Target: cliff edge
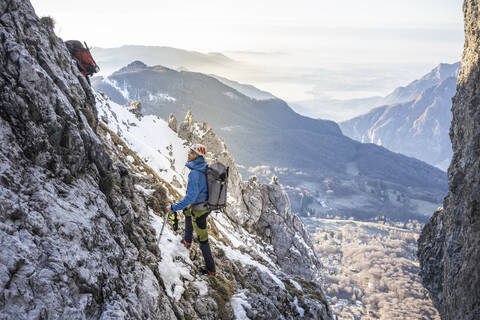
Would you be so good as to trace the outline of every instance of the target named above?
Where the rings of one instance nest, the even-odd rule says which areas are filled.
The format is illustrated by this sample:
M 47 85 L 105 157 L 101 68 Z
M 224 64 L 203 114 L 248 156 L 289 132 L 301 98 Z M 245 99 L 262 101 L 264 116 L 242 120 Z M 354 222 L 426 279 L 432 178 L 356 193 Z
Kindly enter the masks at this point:
M 463 5 L 465 24 L 465 42 L 460 73 L 457 84 L 457 89 L 452 108 L 453 118 L 450 131 L 454 155 L 448 171 L 449 191 L 444 201 L 444 209 L 436 212 L 424 229 L 418 243 L 418 254 L 421 266 L 421 275 L 425 286 L 429 291 L 434 304 L 440 312 L 442 319 L 480 319 L 480 270 L 479 266 L 480 256 L 480 86 L 480 68 L 479 64 L 480 44 L 480 9 L 478 0 L 466 0 Z

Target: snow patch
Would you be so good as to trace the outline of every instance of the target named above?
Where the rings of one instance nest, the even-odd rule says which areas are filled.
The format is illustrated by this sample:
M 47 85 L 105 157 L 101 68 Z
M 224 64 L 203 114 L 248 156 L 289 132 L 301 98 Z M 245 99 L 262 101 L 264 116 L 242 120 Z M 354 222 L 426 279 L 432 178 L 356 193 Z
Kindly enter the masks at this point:
M 223 94 L 230 98 L 230 99 L 238 101 L 239 99 L 240 101 L 240 97 L 234 93 L 232 92 L 224 92 Z
M 130 94 L 128 90 L 126 82 L 124 82 L 123 87 L 119 85 L 117 81 L 112 79 L 107 78 L 109 77 L 104 77 L 106 78 L 103 78 L 103 82 L 113 87 L 118 91 L 119 91 L 122 96 L 128 101 L 130 101 Z
M 298 312 L 302 318 L 304 315 L 304 310 L 303 308 L 299 306 L 298 301 L 298 299 L 295 295 L 294 302 L 294 303 Z
M 250 309 L 253 307 L 248 303 L 247 298 L 244 292 L 240 292 L 233 295 L 231 300 L 231 304 L 234 312 L 235 319 L 238 320 L 244 320 L 249 319 L 246 313 L 246 312 L 245 308 Z
M 302 291 L 303 291 L 303 289 L 300 284 L 292 279 L 289 280 L 292 285 L 297 289 L 295 290 Z
M 252 259 L 252 257 L 246 254 L 244 254 L 239 251 L 233 249 L 219 242 L 215 243 L 223 249 L 227 257 L 232 260 L 237 260 L 243 265 L 249 265 L 253 266 L 257 268 L 261 271 L 267 273 L 271 278 L 281 289 L 285 290 L 285 286 L 281 280 L 268 268 L 264 265 Z
M 180 242 L 182 236 L 175 235 L 169 227 L 165 227 L 159 243 L 159 247 L 161 251 L 161 260 L 158 264 L 158 269 L 165 285 L 167 295 L 177 301 L 180 299 L 185 290 L 183 278 L 192 282 L 194 279 L 187 266 L 192 264 L 187 250 Z M 157 238 L 158 238 L 162 226 L 165 221 L 160 217 L 154 214 L 150 208 L 150 215 L 152 219 L 152 225 L 155 229 Z
M 197 281 L 193 282 L 197 287 L 199 290 L 200 297 L 201 296 L 203 296 L 207 294 L 208 292 L 208 287 L 206 281 L 202 280 L 195 280 Z
M 219 229 L 220 233 L 232 243 L 233 248 L 247 247 L 249 249 L 253 250 L 257 254 L 263 258 L 271 267 L 276 268 L 275 264 L 267 254 L 261 249 L 263 248 L 272 252 L 274 251 L 272 246 L 254 237 L 242 228 L 240 229 L 232 225 L 232 224 L 224 215 L 220 214 L 215 216 L 215 220 L 217 229 Z
M 158 102 L 175 102 L 177 99 L 171 96 L 166 93 L 154 93 L 156 94 L 149 93 L 148 96 L 148 100 L 155 103 Z
M 141 192 L 147 195 L 150 195 L 154 193 L 156 191 L 153 189 L 147 189 L 142 186 L 138 184 L 135 184 L 134 188 Z
M 235 129 L 241 128 L 241 126 L 235 125 L 233 126 L 228 126 L 220 128 L 220 130 L 231 132 Z
M 100 94 L 96 93 L 97 107 L 99 118 L 107 127 L 121 137 L 129 147 L 155 171 L 157 175 L 166 181 L 172 181 L 174 176 L 181 176 L 185 182 L 188 173 L 184 165 L 187 161 L 188 150 L 183 144 L 183 142 L 172 129 L 168 127 L 168 123 L 159 117 L 151 115 L 143 116 L 140 120 L 126 108 L 102 97 Z M 128 161 L 133 162 L 133 157 L 127 156 Z M 184 191 L 184 188 L 177 188 L 173 186 L 178 191 Z

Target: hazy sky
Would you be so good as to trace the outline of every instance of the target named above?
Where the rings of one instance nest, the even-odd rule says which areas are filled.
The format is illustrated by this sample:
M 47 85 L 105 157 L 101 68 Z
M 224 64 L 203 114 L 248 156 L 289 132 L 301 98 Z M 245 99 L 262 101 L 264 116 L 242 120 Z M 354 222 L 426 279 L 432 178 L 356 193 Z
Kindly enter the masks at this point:
M 38 15 L 52 15 L 58 22 L 60 35 L 72 38 L 88 38 L 93 46 L 112 47 L 127 44 L 163 45 L 205 51 L 248 50 L 265 50 L 310 49 L 306 47 L 299 48 L 298 44 L 308 42 L 314 47 L 319 47 L 324 40 L 323 35 L 315 38 L 315 34 L 325 28 L 377 28 L 400 29 L 404 28 L 463 29 L 460 0 L 345 0 L 341 1 L 305 0 L 288 1 L 276 0 L 244 0 L 240 1 L 218 0 L 173 0 L 161 1 L 139 0 L 135 1 L 85 0 L 79 1 L 59 0 L 36 0 L 32 1 Z
M 339 1 L 307 0 L 286 1 L 278 0 L 226 0 L 108 1 L 31 0 L 38 15 L 51 15 L 57 22 L 56 32 L 64 39 L 85 39 L 90 46 L 117 47 L 126 44 L 134 44 L 168 46 L 203 52 L 224 52 L 234 58 L 265 67 L 265 71 L 282 73 L 284 77 L 276 75 L 276 80 L 268 81 L 250 80 L 251 83 L 290 101 L 325 96 L 336 98 L 364 97 L 378 94 L 385 95 L 399 85 L 404 85 L 427 72 L 441 62 L 453 63 L 460 60 L 463 47 L 463 17 L 460 0 L 346 0 Z M 331 74 L 333 80 L 327 82 L 324 78 L 324 74 Z M 271 55 L 255 55 L 246 52 L 265 52 Z M 330 84 L 326 88 L 322 83 Z

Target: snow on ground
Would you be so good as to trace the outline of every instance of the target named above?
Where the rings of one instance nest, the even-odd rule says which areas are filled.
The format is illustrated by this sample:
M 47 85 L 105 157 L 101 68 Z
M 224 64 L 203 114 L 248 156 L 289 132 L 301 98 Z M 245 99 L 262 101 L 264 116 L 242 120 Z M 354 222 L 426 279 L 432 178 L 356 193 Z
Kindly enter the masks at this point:
M 315 255 L 315 254 L 312 248 L 307 245 L 302 237 L 297 233 L 295 233 L 295 237 L 299 244 L 300 243 L 303 247 L 308 249 L 308 254 L 310 257 L 314 257 Z
M 298 299 L 295 295 L 294 301 L 295 307 L 296 305 L 297 310 L 301 317 L 305 316 L 304 315 L 304 310 L 303 308 L 299 306 L 298 301 Z
M 234 93 L 232 92 L 224 92 L 223 94 L 230 98 L 230 99 L 235 100 L 240 100 L 240 97 Z
M 186 177 L 189 171 L 185 166 L 188 150 L 183 144 L 184 141 L 178 137 L 176 133 L 168 127 L 168 123 L 162 119 L 156 116 L 143 116 L 140 120 L 124 106 L 119 105 L 102 97 L 100 94 L 96 94 L 97 106 L 99 117 L 108 127 L 111 130 L 121 137 L 134 152 L 141 158 L 145 160 L 148 164 L 160 177 L 168 182 L 172 182 L 174 175 L 181 182 L 186 182 Z M 177 189 L 182 193 L 183 189 Z
M 250 304 L 248 303 L 247 298 L 243 291 L 242 291 L 232 296 L 231 302 L 234 313 L 235 319 L 238 320 L 244 320 L 249 319 L 246 313 L 245 308 L 250 309 L 252 308 Z
M 196 123 L 195 122 L 194 127 L 193 135 L 198 136 L 200 138 L 201 138 L 205 135 L 207 131 L 204 130 L 199 124 L 200 123 Z
M 292 279 L 290 279 L 290 283 L 296 288 L 296 290 L 300 291 L 304 291 L 303 290 L 300 284 Z
M 218 214 L 211 214 L 215 220 L 215 225 L 223 235 L 226 238 L 232 243 L 234 249 L 243 247 L 246 248 L 253 249 L 253 251 L 267 261 L 271 267 L 276 268 L 275 264 L 270 258 L 267 254 L 264 249 L 266 249 L 273 253 L 273 247 L 265 243 L 261 240 L 251 234 L 247 232 L 242 228 L 235 227 L 222 213 Z
M 200 297 L 201 296 L 206 295 L 208 293 L 208 289 L 207 282 L 203 280 L 195 280 L 194 283 L 197 287 L 199 290 Z
M 107 127 L 121 137 L 132 151 L 136 152 L 159 176 L 168 182 L 172 181 L 174 177 L 185 185 L 189 170 L 184 165 L 187 160 L 188 149 L 184 146 L 184 141 L 178 137 L 176 133 L 168 127 L 168 123 L 155 116 L 143 116 L 139 119 L 125 107 L 108 100 L 99 94 L 95 93 L 99 118 Z M 274 251 L 272 246 L 267 244 L 257 237 L 239 226 L 234 226 L 230 220 L 221 213 L 217 214 L 213 213 L 211 215 L 220 233 L 232 243 L 232 247 L 227 246 L 221 242 L 211 238 L 216 245 L 224 250 L 225 254 L 229 259 L 238 261 L 244 265 L 251 265 L 268 274 L 281 289 L 285 290 L 285 285 L 274 273 L 282 273 L 270 257 Z M 192 283 L 199 289 L 200 295 L 208 294 L 208 283 L 200 277 L 195 277 L 195 267 L 190 259 L 188 251 L 181 242 L 181 236 L 173 233 L 171 227 L 168 223 L 164 228 L 162 236 L 158 244 L 161 252 L 161 260 L 158 265 L 158 269 L 166 287 L 167 295 L 176 301 L 180 299 L 188 283 Z M 248 319 L 244 308 L 251 308 L 244 293 L 240 292 L 233 295 L 232 302 L 236 319 Z M 152 225 L 156 231 L 157 239 L 164 223 L 164 218 L 156 215 L 150 210 Z M 207 132 L 197 124 L 195 130 L 198 135 L 203 135 Z M 151 190 L 135 184 L 136 189 L 148 194 Z M 252 256 L 261 257 L 260 261 L 265 261 L 265 265 L 256 260 Z M 175 188 L 183 195 L 186 188 Z M 229 200 L 234 206 L 237 201 L 229 196 Z M 253 254 L 241 253 L 245 249 Z M 244 214 L 238 210 L 239 215 Z M 132 158 L 128 161 L 136 161 Z M 294 285 L 301 288 L 299 284 Z
M 217 241 L 213 240 L 216 244 L 218 246 L 224 250 L 225 254 L 229 259 L 239 261 L 243 265 L 250 265 L 256 267 L 261 271 L 267 273 L 277 285 L 281 288 L 285 290 L 285 286 L 281 280 L 273 273 L 273 271 L 266 267 L 266 266 L 255 260 L 249 255 L 233 249 Z
M 184 280 L 193 281 L 194 279 L 190 272 L 190 268 L 193 268 L 192 261 L 190 260 L 188 250 L 181 243 L 181 236 L 174 234 L 169 225 L 168 225 L 163 228 L 162 238 L 161 236 L 159 244 L 161 252 L 161 262 L 159 262 L 158 267 L 159 272 L 164 282 L 168 296 L 178 301 L 185 290 Z M 156 237 L 158 238 L 163 224 L 165 220 L 151 212 L 150 213 L 153 220 L 152 225 L 156 231 Z
M 150 195 L 154 193 L 156 191 L 153 189 L 147 189 L 138 184 L 136 184 L 135 187 L 137 190 L 143 192 L 145 194 Z
M 149 93 L 148 96 L 149 101 L 152 102 L 156 103 L 159 102 L 175 102 L 176 100 L 177 99 L 171 96 L 166 93 L 154 93 L 156 94 Z
M 110 85 L 120 92 L 123 97 L 128 101 L 130 100 L 130 96 L 129 92 L 125 83 L 124 83 L 123 87 L 120 86 L 117 81 L 107 78 L 109 77 L 104 77 L 102 81 Z

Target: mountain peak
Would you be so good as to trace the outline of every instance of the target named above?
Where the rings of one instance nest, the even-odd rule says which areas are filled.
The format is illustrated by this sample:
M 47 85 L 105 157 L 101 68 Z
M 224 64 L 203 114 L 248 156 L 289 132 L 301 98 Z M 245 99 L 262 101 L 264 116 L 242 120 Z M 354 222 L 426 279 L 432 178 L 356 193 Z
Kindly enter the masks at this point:
M 460 66 L 460 62 L 457 62 L 452 64 L 446 63 L 441 63 L 437 66 L 429 73 L 422 78 L 421 80 L 437 80 L 442 81 L 450 77 L 457 77 L 459 72 Z
M 126 66 L 115 72 L 113 73 L 120 73 L 134 71 L 144 69 L 148 67 L 144 62 L 137 60 L 135 60 Z

